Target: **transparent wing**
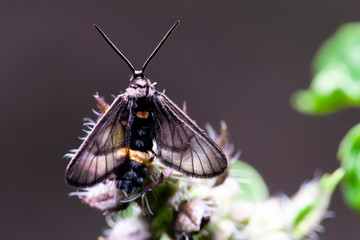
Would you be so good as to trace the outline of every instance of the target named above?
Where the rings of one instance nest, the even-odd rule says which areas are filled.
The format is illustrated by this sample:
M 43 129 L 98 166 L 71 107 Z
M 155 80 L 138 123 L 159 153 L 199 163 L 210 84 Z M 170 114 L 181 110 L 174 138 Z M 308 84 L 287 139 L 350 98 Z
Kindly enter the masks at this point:
M 208 137 L 204 131 L 181 110 L 164 94 L 156 92 L 155 102 L 156 116 L 152 117 L 155 119 L 156 134 L 157 154 L 162 163 L 183 173 L 195 177 L 204 177 L 204 178 L 216 176 L 224 172 L 228 164 L 226 157 L 217 145 Z
M 114 169 L 123 163 L 128 153 L 124 152 L 124 150 L 128 149 L 125 142 L 126 128 L 129 116 L 129 107 L 131 103 L 123 93 L 117 97 L 107 111 L 101 118 L 88 136 L 82 144 L 69 164 L 66 170 L 66 179 L 69 184 L 78 187 L 88 187 L 100 182 L 112 173 L 113 173 Z

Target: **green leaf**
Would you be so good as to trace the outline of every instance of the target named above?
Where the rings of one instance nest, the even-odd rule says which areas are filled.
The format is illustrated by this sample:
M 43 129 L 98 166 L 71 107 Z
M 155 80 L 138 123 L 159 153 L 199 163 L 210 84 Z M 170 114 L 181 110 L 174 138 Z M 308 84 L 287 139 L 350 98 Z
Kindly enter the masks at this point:
M 325 41 L 320 48 L 314 60 L 313 65 L 313 70 L 315 74 L 324 70 L 331 69 L 335 66 L 342 65 L 348 70 L 351 77 L 355 79 L 360 79 L 360 71 L 359 67 L 360 61 L 360 23 L 356 22 L 344 24 L 335 32 L 335 34 Z
M 156 213 L 153 217 L 153 218 L 151 222 L 151 232 L 152 232 L 154 236 L 160 236 L 167 232 L 172 232 L 173 228 L 174 213 L 174 209 L 171 207 L 162 207 L 164 208 L 160 208 L 156 209 Z
M 341 160 L 342 167 L 345 171 L 345 176 L 344 180 L 342 184 L 342 190 L 344 197 L 345 201 L 349 207 L 359 213 L 360 213 L 360 124 L 358 124 L 349 131 L 342 141 L 339 148 L 338 156 Z
M 131 218 L 136 216 L 136 213 L 135 213 L 133 208 L 131 204 L 130 207 L 128 207 L 124 210 L 118 212 L 118 217 L 125 218 Z
M 230 172 L 235 172 L 231 176 L 238 179 L 241 185 L 241 194 L 238 195 L 235 200 L 250 201 L 263 201 L 269 199 L 269 192 L 266 184 L 259 173 L 252 167 L 248 164 L 242 161 L 236 161 L 231 164 L 230 168 Z
M 331 197 L 336 187 L 343 178 L 344 176 L 344 170 L 340 168 L 331 174 L 325 174 L 318 180 L 314 180 L 304 185 L 300 188 L 299 192 L 292 197 L 290 205 L 294 212 L 295 212 L 295 216 L 293 221 L 294 229 L 294 235 L 300 238 L 306 237 L 312 233 L 318 226 L 322 220 L 325 216 L 330 203 Z
M 291 101 L 294 108 L 303 113 L 308 114 L 328 114 L 343 108 L 348 107 L 360 106 L 360 23 L 348 23 L 340 27 L 336 33 L 323 43 L 314 59 L 313 66 L 313 78 L 312 82 L 307 90 L 299 90 L 293 95 Z

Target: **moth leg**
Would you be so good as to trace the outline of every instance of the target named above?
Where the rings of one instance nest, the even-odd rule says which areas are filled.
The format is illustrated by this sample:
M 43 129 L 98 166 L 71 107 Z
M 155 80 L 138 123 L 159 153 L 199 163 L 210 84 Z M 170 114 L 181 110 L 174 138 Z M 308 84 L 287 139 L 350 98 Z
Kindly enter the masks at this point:
M 144 198 L 146 194 L 151 191 L 158 186 L 164 184 L 166 181 L 171 175 L 173 171 L 174 170 L 169 169 L 165 169 L 158 173 L 158 174 L 155 180 L 155 181 L 152 182 L 143 187 L 141 195 L 143 199 L 143 196 Z

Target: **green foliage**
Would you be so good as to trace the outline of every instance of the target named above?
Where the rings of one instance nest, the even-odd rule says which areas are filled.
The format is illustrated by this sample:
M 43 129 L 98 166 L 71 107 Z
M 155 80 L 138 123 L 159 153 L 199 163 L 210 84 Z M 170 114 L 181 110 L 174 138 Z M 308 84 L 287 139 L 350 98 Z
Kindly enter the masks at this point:
M 296 215 L 294 219 L 294 234 L 299 237 L 305 237 L 308 233 L 312 231 L 315 226 L 325 217 L 325 213 L 328 208 L 330 203 L 331 197 L 336 187 L 343 178 L 344 177 L 344 173 L 343 169 L 339 168 L 334 173 L 330 174 L 324 174 L 319 181 L 314 181 L 307 184 L 307 190 L 299 191 L 292 199 L 292 203 L 296 211 Z
M 231 166 L 231 170 L 235 173 L 233 177 L 241 179 L 248 184 L 241 184 L 242 194 L 237 195 L 235 200 L 246 201 L 263 201 L 269 199 L 269 192 L 265 182 L 264 181 L 261 176 L 253 167 L 246 163 L 242 161 L 235 161 Z
M 313 79 L 310 85 L 309 89 L 297 91 L 293 96 L 292 101 L 295 108 L 302 113 L 318 115 L 332 113 L 338 110 L 348 107 L 360 106 L 360 23 L 348 23 L 341 26 L 336 33 L 323 43 L 314 59 L 313 66 Z M 342 191 L 346 202 L 350 208 L 360 213 L 360 124 L 350 130 L 341 143 L 338 152 L 338 156 L 341 160 L 341 169 L 343 173 Z M 312 206 L 309 206 L 306 211 L 310 211 Z
M 359 124 L 352 128 L 342 141 L 339 150 L 338 155 L 341 160 L 341 165 L 344 170 L 346 174 L 342 186 L 343 194 L 346 202 L 350 207 L 360 213 L 360 124 Z
M 156 213 L 153 218 L 151 222 L 151 230 L 153 233 L 153 235 L 158 236 L 158 237 L 163 235 L 163 233 L 171 231 L 172 225 L 174 221 L 174 208 L 170 207 L 162 207 L 157 209 L 156 208 Z
M 301 90 L 296 92 L 292 98 L 292 105 L 299 111 L 306 114 L 329 114 L 345 107 L 360 106 L 360 23 L 349 23 L 340 27 L 337 32 L 326 41 L 319 50 L 313 62 L 313 78 L 312 82 L 307 90 Z

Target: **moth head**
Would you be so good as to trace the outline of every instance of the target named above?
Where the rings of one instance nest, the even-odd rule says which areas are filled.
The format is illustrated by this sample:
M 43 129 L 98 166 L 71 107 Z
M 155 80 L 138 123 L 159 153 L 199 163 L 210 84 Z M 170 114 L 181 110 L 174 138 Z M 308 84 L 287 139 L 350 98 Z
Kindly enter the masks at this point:
M 129 94 L 138 98 L 145 97 L 149 95 L 153 95 L 155 88 L 156 83 L 152 84 L 151 82 L 142 71 L 135 71 L 133 75 L 131 76 L 130 80 L 130 84 L 128 90 Z

